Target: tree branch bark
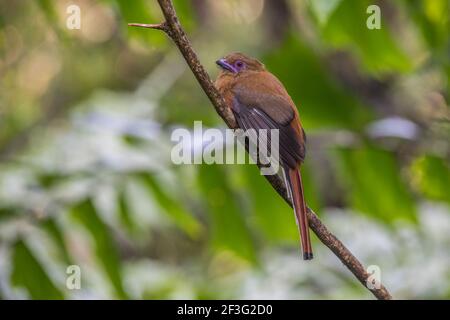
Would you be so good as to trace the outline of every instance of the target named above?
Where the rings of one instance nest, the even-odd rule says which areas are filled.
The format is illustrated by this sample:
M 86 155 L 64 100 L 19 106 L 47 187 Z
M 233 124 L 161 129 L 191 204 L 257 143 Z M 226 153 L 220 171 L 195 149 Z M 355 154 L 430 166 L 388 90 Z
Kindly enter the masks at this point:
M 232 113 L 226 106 L 222 97 L 215 87 L 209 76 L 204 68 L 201 64 L 186 34 L 182 28 L 171 0 L 157 0 L 165 18 L 165 22 L 158 24 L 152 24 L 130 23 L 129 26 L 134 26 L 160 30 L 166 33 L 177 46 L 197 80 L 215 108 L 217 112 L 225 122 L 229 128 L 236 129 L 236 122 Z M 328 247 L 353 274 L 363 286 L 373 293 L 376 298 L 382 300 L 390 300 L 392 297 L 386 288 L 380 284 L 379 289 L 367 287 L 367 280 L 370 275 L 362 264 L 337 237 L 333 235 L 312 210 L 308 207 L 307 213 L 310 227 L 324 245 Z M 274 175 L 272 176 L 265 176 L 272 186 L 283 198 L 292 208 L 292 204 L 287 194 L 287 191 L 283 181 L 279 176 Z

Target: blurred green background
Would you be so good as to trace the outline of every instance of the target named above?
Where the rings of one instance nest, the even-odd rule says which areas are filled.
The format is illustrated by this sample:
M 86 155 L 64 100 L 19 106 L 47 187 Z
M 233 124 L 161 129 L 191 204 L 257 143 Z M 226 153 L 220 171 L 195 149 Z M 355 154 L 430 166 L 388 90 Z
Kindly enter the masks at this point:
M 127 22 L 156 23 L 163 20 L 157 2 L 150 0 L 93 0 L 53 1 L 0 0 L 0 298 L 5 299 L 93 299 L 238 298 L 261 299 L 372 299 L 371 294 L 357 282 L 330 251 L 313 236 L 315 257 L 311 263 L 300 260 L 299 237 L 292 212 L 252 165 L 173 165 L 169 158 L 173 144 L 169 138 L 174 128 L 192 129 L 194 120 L 203 120 L 203 127 L 225 128 L 174 46 L 160 31 L 128 28 Z M 379 265 L 382 281 L 396 298 L 450 298 L 450 126 L 449 105 L 450 51 L 447 0 L 420 1 L 280 0 L 176 0 L 174 4 L 200 58 L 213 78 L 219 73 L 213 61 L 232 51 L 241 51 L 257 57 L 282 80 L 298 107 L 308 138 L 306 163 L 303 170 L 307 201 L 329 227 L 365 265 Z M 381 9 L 381 30 L 369 30 L 366 25 L 368 5 L 376 3 Z M 81 8 L 81 30 L 66 29 L 67 7 L 73 3 Z M 71 290 L 66 287 L 68 265 L 78 265 L 81 270 L 81 290 Z M 201 145 L 193 150 L 201 154 Z

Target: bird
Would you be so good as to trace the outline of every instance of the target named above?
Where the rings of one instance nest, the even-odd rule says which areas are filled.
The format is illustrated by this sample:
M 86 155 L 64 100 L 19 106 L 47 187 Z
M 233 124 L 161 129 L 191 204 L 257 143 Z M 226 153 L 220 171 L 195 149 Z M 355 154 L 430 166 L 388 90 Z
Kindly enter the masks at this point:
M 300 121 L 298 109 L 284 86 L 278 78 L 266 69 L 265 65 L 256 59 L 235 51 L 217 60 L 216 64 L 221 68 L 214 85 L 225 100 L 226 107 L 230 109 L 234 116 L 238 127 L 243 130 L 278 129 L 279 139 L 279 162 L 289 196 L 292 202 L 297 225 L 300 233 L 302 251 L 304 260 L 313 260 L 313 255 L 306 212 L 307 212 L 302 183 L 300 168 L 305 158 L 305 152 L 306 136 Z M 270 143 L 269 139 L 262 140 L 258 135 L 258 143 Z

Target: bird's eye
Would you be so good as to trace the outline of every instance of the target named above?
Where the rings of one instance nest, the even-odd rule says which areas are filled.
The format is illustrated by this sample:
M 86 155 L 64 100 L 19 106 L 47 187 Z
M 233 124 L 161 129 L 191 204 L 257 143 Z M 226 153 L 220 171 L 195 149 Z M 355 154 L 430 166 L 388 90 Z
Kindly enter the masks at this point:
M 240 68 L 244 67 L 244 63 L 242 61 L 238 60 L 235 64 L 238 69 L 242 69 Z

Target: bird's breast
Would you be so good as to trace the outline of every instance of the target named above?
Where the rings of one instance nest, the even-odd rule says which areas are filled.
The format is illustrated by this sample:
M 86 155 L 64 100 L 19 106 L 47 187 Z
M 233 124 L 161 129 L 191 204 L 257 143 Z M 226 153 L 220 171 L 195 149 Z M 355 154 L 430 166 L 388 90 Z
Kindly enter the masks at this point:
M 226 104 L 229 108 L 231 108 L 233 103 L 233 95 L 234 95 L 232 90 L 236 83 L 236 78 L 230 75 L 226 74 L 220 74 L 215 82 L 215 86 L 221 95 L 224 99 Z

